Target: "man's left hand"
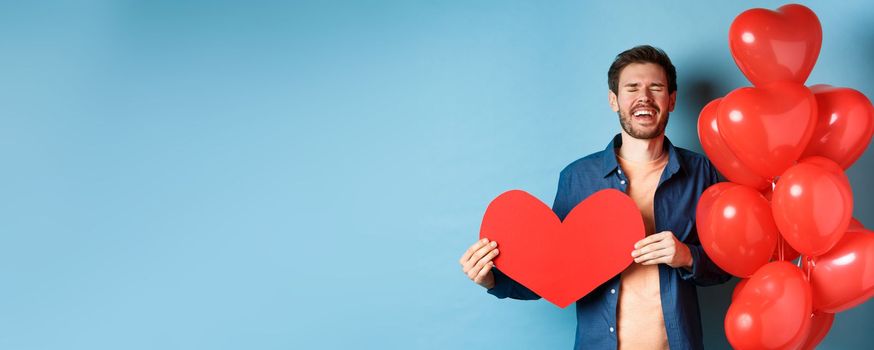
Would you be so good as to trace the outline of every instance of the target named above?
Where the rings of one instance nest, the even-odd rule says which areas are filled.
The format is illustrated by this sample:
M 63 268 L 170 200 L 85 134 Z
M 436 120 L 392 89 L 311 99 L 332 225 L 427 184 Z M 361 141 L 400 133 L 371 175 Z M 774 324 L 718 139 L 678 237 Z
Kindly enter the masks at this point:
M 664 231 L 650 235 L 634 244 L 635 249 L 631 254 L 635 262 L 644 265 L 651 265 L 663 263 L 675 268 L 683 267 L 691 270 L 693 260 L 689 248 L 683 243 L 677 239 L 671 231 Z

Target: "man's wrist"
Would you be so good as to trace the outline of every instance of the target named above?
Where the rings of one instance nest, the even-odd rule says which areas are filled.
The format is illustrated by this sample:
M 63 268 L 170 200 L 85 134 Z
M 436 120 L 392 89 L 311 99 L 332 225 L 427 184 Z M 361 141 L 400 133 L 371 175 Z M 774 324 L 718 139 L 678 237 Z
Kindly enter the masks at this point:
M 691 253 L 691 248 L 690 248 L 685 244 L 681 243 L 684 249 L 685 253 L 686 254 L 684 254 L 686 258 L 684 262 L 681 266 L 681 267 L 685 268 L 690 271 L 692 271 L 694 260 L 693 256 Z

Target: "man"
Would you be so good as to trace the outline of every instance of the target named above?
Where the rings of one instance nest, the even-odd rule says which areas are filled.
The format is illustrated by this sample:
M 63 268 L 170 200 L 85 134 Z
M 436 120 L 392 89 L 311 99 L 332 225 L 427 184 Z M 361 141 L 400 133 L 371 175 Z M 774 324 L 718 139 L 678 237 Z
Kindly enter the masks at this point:
M 706 255 L 700 244 L 695 227 L 695 211 L 700 194 L 709 186 L 719 181 L 716 170 L 704 156 L 673 146 L 663 133 L 676 100 L 676 69 L 662 50 L 649 46 L 639 46 L 618 54 L 608 72 L 609 104 L 619 117 L 621 130 L 603 151 L 593 153 L 570 164 L 561 172 L 553 210 L 562 221 L 573 207 L 598 190 L 609 188 L 622 190 L 634 200 L 643 215 L 647 236 L 636 243 L 631 255 L 635 260 L 627 269 L 576 302 L 577 316 L 576 349 L 703 349 L 701 324 L 696 285 L 711 285 L 725 282 L 731 277 L 717 267 Z M 541 297 L 495 269 L 492 260 L 499 254 L 498 243 L 483 239 L 473 244 L 460 259 L 464 274 L 497 297 L 529 300 Z M 610 239 L 610 232 L 603 232 L 604 239 Z

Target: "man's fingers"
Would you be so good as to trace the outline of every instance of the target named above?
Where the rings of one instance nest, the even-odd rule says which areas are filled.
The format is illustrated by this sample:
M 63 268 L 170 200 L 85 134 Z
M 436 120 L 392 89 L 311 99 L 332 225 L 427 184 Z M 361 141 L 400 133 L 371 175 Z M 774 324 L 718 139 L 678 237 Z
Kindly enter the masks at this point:
M 475 277 L 483 267 L 487 265 L 491 265 L 491 260 L 499 254 L 499 250 L 496 248 L 490 250 L 487 254 L 480 258 L 473 267 L 468 270 L 468 276 L 472 279 L 476 278 Z
M 642 265 L 650 265 L 655 261 L 669 257 L 666 255 L 662 255 L 654 253 L 651 253 L 651 254 L 640 257 L 636 259 L 634 259 L 634 263 L 635 262 Z
M 665 238 L 664 232 L 661 233 L 653 234 L 652 234 L 637 242 L 634 246 L 635 249 L 640 249 L 640 248 L 655 242 L 660 241 Z
M 645 254 L 638 256 L 633 260 L 637 263 L 643 263 L 650 260 L 657 259 L 672 255 L 669 249 L 664 248 L 662 249 L 658 249 Z
M 474 278 L 474 282 L 478 284 L 482 284 L 483 280 L 488 274 L 491 270 L 494 265 L 492 264 L 494 263 L 489 262 L 489 263 L 482 267 Z
M 490 264 L 493 259 L 499 254 L 499 249 L 495 248 L 488 252 L 489 253 L 484 256 L 477 262 L 476 267 L 477 269 L 482 267 L 483 266 Z
M 646 245 L 650 244 L 654 242 L 661 241 L 667 238 L 672 238 L 674 234 L 670 231 L 664 231 L 650 235 L 639 241 L 634 245 L 635 249 L 638 249 Z
M 460 264 L 465 265 L 465 264 L 477 250 L 481 248 L 482 246 L 488 242 L 488 238 L 484 238 L 479 240 L 470 246 L 465 252 L 460 259 Z
M 642 246 L 635 250 L 631 252 L 632 257 L 636 258 L 645 254 L 656 251 L 662 249 L 669 248 L 671 241 L 665 240 L 660 241 L 656 241 L 646 245 Z
M 640 264 L 643 265 L 653 265 L 660 264 L 665 263 L 663 264 L 668 264 L 670 261 L 669 257 L 665 256 L 641 262 Z
M 471 271 L 477 263 L 479 261 L 497 247 L 497 243 L 493 241 L 486 244 L 484 244 L 470 256 L 470 257 L 463 265 L 463 271 L 466 273 L 470 273 Z
M 472 266 L 491 251 L 497 247 L 497 242 L 492 241 L 483 245 L 472 255 L 468 261 L 468 263 Z

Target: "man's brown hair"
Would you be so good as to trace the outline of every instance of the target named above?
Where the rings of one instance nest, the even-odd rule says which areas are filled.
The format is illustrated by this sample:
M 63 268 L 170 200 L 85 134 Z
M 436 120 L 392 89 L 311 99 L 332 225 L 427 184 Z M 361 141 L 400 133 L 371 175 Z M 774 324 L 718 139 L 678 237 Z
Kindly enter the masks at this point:
M 676 77 L 676 69 L 665 52 L 658 48 L 648 45 L 640 45 L 627 50 L 616 56 L 608 71 L 608 84 L 609 88 L 613 93 L 618 94 L 618 82 L 621 71 L 628 65 L 634 63 L 652 63 L 661 66 L 665 71 L 668 81 L 668 92 L 672 93 L 677 90 Z

